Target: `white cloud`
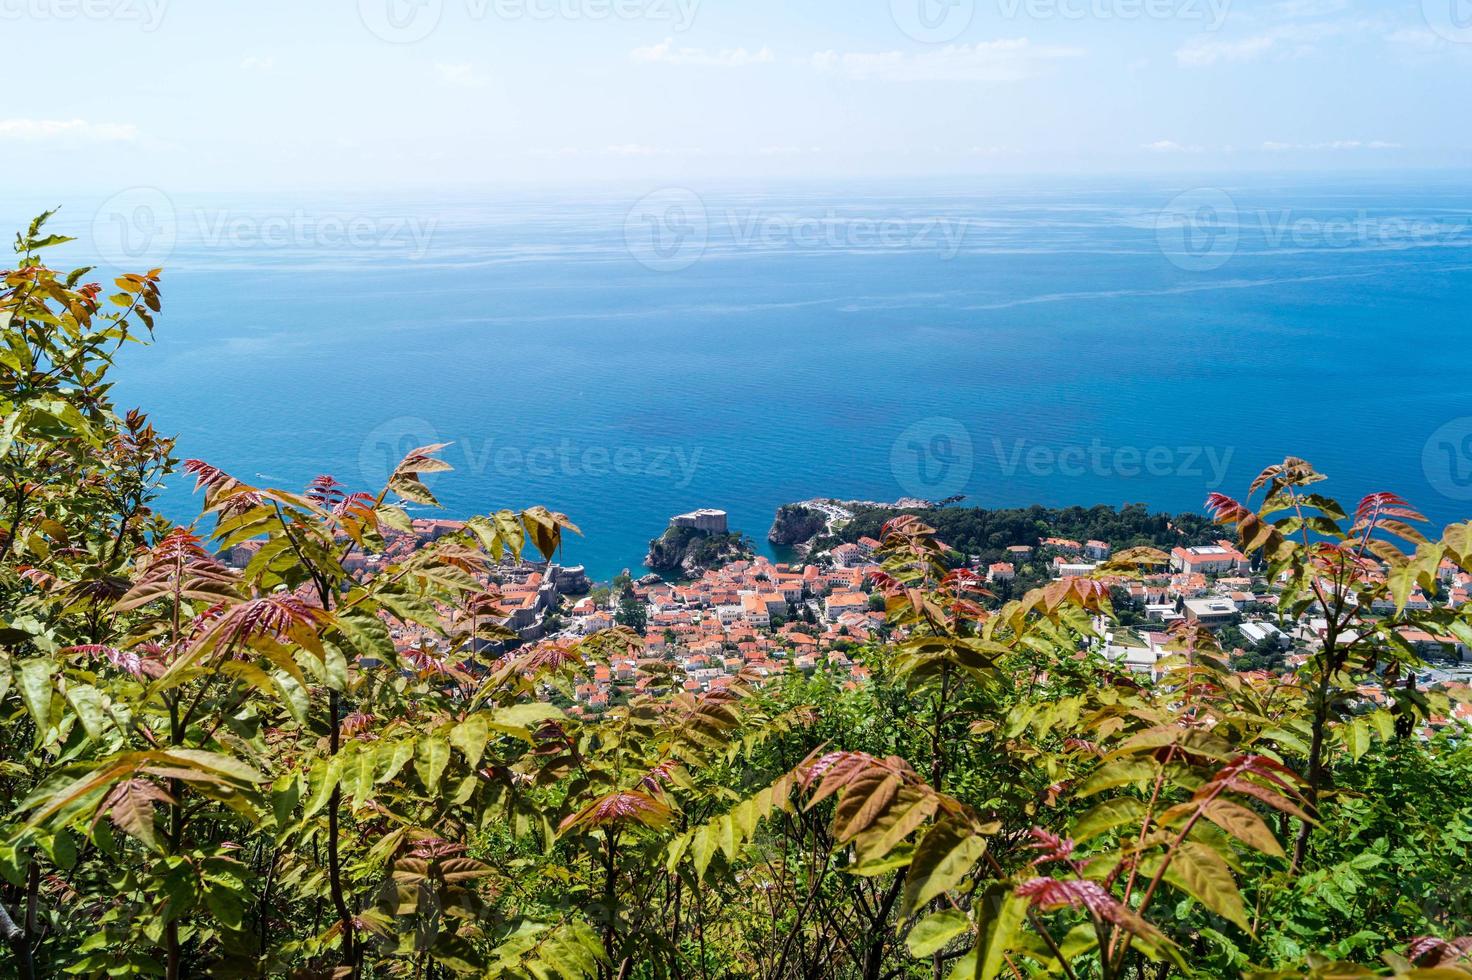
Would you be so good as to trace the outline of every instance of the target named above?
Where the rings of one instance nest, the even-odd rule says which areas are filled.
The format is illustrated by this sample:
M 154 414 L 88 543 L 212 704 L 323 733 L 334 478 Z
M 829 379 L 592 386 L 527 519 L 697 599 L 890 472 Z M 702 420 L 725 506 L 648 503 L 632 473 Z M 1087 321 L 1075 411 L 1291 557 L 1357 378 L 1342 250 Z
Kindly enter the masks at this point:
M 639 158 L 668 157 L 692 157 L 702 155 L 704 151 L 690 147 L 665 147 L 636 143 L 611 144 L 595 150 L 584 147 L 564 146 L 553 148 L 535 148 L 527 151 L 529 155 L 536 158 L 555 159 L 582 159 L 602 157 Z
M 1202 153 L 1204 148 L 1197 144 L 1184 145 L 1170 139 L 1162 139 L 1144 145 L 1144 149 L 1154 152 L 1169 153 Z
M 1198 38 L 1177 49 L 1175 56 L 1178 64 L 1188 67 L 1207 67 L 1223 62 L 1247 62 L 1271 55 L 1279 60 L 1311 55 L 1316 52 L 1318 42 L 1334 37 L 1379 31 L 1379 26 L 1365 21 L 1352 22 L 1286 25 L 1252 36 L 1234 39 Z
M 702 151 L 692 148 L 679 148 L 657 147 L 633 143 L 609 145 L 602 150 L 603 155 L 622 157 L 694 156 L 700 155 Z
M 29 141 L 69 138 L 108 142 L 131 141 L 138 137 L 137 127 L 132 124 L 96 123 L 81 119 L 63 120 L 42 120 L 18 118 L 14 119 L 0 119 L 0 140 L 7 139 Z
M 269 72 L 275 68 L 274 57 L 266 57 L 246 56 L 241 63 L 241 68 L 248 71 Z
M 667 38 L 659 44 L 635 49 L 631 52 L 631 58 L 634 62 L 707 67 L 718 67 L 735 68 L 771 63 L 776 59 L 770 48 L 765 46 L 754 52 L 743 47 L 712 52 L 701 48 L 676 48 L 672 38 Z
M 1196 40 L 1177 50 L 1176 57 L 1178 63 L 1185 66 L 1209 66 L 1221 61 L 1235 62 L 1251 60 L 1268 52 L 1276 42 L 1272 35 L 1260 35 L 1255 37 L 1231 41 L 1215 40 Z
M 1321 17 L 1340 12 L 1348 8 L 1348 0 L 1282 0 L 1268 7 L 1269 16 L 1282 19 Z
M 1430 30 L 1405 28 L 1394 31 L 1386 39 L 1394 44 L 1399 44 L 1424 49 L 1433 50 L 1448 45 L 1448 41 Z
M 878 52 L 837 52 L 832 50 L 815 53 L 810 60 L 811 65 L 821 71 L 841 71 L 854 79 L 879 79 L 893 81 L 961 81 L 1008 82 L 1024 80 L 1039 73 L 1045 63 L 1082 56 L 1084 52 L 1077 48 L 1033 44 L 1028 38 L 1014 38 L 967 44 L 953 45 L 920 54 L 910 54 L 898 51 Z
M 1455 42 L 1433 31 L 1424 29 L 1402 28 L 1387 35 L 1387 41 L 1403 49 L 1410 49 L 1416 58 L 1431 54 L 1467 59 L 1472 56 L 1472 46 Z
M 435 69 L 441 83 L 448 86 L 462 88 L 481 88 L 488 84 L 488 78 L 478 73 L 472 65 L 467 63 L 436 63 Z
M 1332 141 L 1307 143 L 1293 143 L 1266 141 L 1261 145 L 1264 150 L 1275 152 L 1292 151 L 1334 151 L 1377 150 L 1400 149 L 1403 144 L 1380 140 L 1363 141 L 1359 140 L 1336 140 Z

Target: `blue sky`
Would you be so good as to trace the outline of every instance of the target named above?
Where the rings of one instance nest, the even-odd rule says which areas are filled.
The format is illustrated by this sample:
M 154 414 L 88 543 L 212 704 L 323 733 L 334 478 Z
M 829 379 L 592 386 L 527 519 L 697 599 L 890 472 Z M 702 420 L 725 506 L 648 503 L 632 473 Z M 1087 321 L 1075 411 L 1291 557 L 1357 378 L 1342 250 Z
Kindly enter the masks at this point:
M 660 177 L 922 175 L 1468 167 L 1472 159 L 1467 103 L 1472 84 L 1472 0 L 412 0 L 0 0 L 0 33 L 12 55 L 0 62 L 7 98 L 0 110 L 0 180 L 75 189 L 151 183 L 181 189 L 357 189 Z

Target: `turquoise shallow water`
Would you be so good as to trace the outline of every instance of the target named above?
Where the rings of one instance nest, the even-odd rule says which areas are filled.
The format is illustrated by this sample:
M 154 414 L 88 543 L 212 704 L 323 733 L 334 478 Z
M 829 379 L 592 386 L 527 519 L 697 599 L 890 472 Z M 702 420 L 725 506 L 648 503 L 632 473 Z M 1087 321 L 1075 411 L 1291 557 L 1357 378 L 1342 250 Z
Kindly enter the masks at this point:
M 733 525 L 761 539 L 778 503 L 818 495 L 883 499 L 961 493 L 981 505 L 1145 502 L 1169 510 L 1196 509 L 1211 489 L 1243 494 L 1254 472 L 1291 451 L 1316 461 L 1342 497 L 1395 488 L 1441 523 L 1472 514 L 1472 177 L 1406 176 L 936 182 L 850 185 L 704 186 L 339 198 L 167 194 L 149 189 L 66 203 L 62 226 L 83 237 L 61 256 L 76 262 L 98 252 L 122 265 L 164 264 L 167 302 L 157 345 L 129 353 L 119 373 L 119 399 L 146 407 L 181 447 L 247 479 L 294 487 L 324 471 L 355 485 L 381 477 L 396 451 L 443 440 L 455 471 L 434 484 L 450 516 L 541 502 L 568 513 L 586 532 L 565 554 L 601 577 L 636 563 L 671 514 L 703 505 L 729 509 Z M 168 512 L 186 520 L 194 505 L 181 475 L 165 494 Z M 12 190 L 0 210 L 11 227 L 46 200 L 20 200 Z

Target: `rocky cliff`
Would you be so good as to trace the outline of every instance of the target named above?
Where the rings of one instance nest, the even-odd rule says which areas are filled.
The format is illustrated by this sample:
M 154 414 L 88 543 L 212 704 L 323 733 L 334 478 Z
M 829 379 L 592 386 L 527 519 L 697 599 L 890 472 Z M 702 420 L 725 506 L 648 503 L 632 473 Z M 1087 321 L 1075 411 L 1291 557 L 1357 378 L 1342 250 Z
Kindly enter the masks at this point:
M 711 534 L 685 527 L 670 527 L 658 538 L 651 541 L 644 564 L 656 572 L 688 578 L 699 577 L 706 569 L 714 568 L 729 562 L 752 557 L 753 551 L 749 541 L 739 533 Z
M 799 504 L 787 504 L 779 508 L 767 536 L 768 540 L 774 545 L 782 547 L 801 547 L 827 529 L 827 519 L 823 513 L 815 509 Z

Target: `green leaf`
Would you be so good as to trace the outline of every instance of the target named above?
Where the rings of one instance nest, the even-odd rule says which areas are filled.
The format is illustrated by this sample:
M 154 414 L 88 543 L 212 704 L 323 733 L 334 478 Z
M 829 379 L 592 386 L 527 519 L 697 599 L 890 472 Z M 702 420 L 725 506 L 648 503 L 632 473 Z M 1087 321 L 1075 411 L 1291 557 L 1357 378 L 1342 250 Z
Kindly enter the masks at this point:
M 17 681 L 20 694 L 36 725 L 38 741 L 43 740 L 50 727 L 50 713 L 52 694 L 52 662 L 45 658 L 32 658 L 19 664 Z
M 1012 888 L 1004 883 L 993 883 L 984 890 L 972 908 L 982 924 L 977 948 L 959 961 L 950 976 L 970 980 L 991 980 L 1007 968 L 1006 954 L 1018 944 L 1019 929 L 1026 915 L 1027 901 L 1013 894 Z
M 933 826 L 916 848 L 905 884 L 902 907 L 906 915 L 912 914 L 932 899 L 956 886 L 982 856 L 986 848 L 986 839 L 959 820 L 946 819 Z
M 1206 805 L 1203 812 L 1208 819 L 1238 839 L 1259 851 L 1274 857 L 1284 857 L 1284 852 L 1276 837 L 1258 814 L 1248 808 L 1229 800 L 1218 798 Z
M 1075 795 L 1085 797 L 1122 786 L 1143 786 L 1154 781 L 1159 771 L 1159 766 L 1155 762 L 1140 760 L 1114 761 L 1106 764 L 1092 773 L 1079 784 Z
M 257 784 L 265 781 L 266 777 L 247 763 L 232 756 L 204 750 L 180 748 L 173 748 L 147 754 L 151 757 L 190 768 L 205 774 L 220 776 L 228 780 L 246 784 Z
M 329 803 L 333 791 L 338 785 L 343 774 L 344 760 L 340 755 L 326 760 L 319 759 L 313 766 L 310 777 L 312 786 L 312 793 L 303 811 L 302 820 L 308 820 Z
M 323 645 L 323 675 L 326 686 L 335 691 L 342 692 L 347 690 L 348 684 L 348 667 L 347 660 L 342 650 L 335 644 L 328 643 Z
M 94 739 L 99 737 L 108 728 L 108 716 L 103 705 L 102 694 L 95 688 L 86 684 L 68 683 L 66 695 L 88 735 Z
M 507 707 L 495 709 L 486 719 L 490 729 L 514 736 L 530 743 L 534 741 L 532 733 L 547 721 L 564 718 L 563 713 L 553 705 L 537 702 L 516 704 Z
M 880 860 L 933 815 L 939 807 L 939 801 L 933 793 L 921 793 L 908 788 L 900 792 L 893 803 L 867 828 L 854 837 L 855 850 L 862 862 Z
M 1390 712 L 1384 709 L 1377 709 L 1366 716 L 1369 723 L 1383 741 L 1390 741 L 1394 736 L 1395 717 Z
M 1369 721 L 1363 716 L 1356 716 L 1341 728 L 1342 737 L 1354 761 L 1358 761 L 1369 751 L 1372 741 Z
M 382 770 L 377 779 L 378 784 L 387 783 L 393 779 L 414 756 L 415 747 L 413 741 L 405 740 L 394 743 L 380 744 L 379 753 L 383 759 Z
M 953 939 L 967 932 L 970 928 L 970 920 L 963 912 L 953 909 L 947 909 L 929 916 L 917 923 L 906 938 L 906 945 L 912 956 L 919 957 L 926 957 L 940 950 Z
M 337 615 L 336 621 L 351 646 L 362 656 L 375 659 L 384 663 L 395 663 L 396 651 L 388 626 L 376 616 L 359 610 L 351 610 Z
M 716 833 L 711 825 L 704 825 L 697 829 L 693 835 L 690 851 L 697 878 L 703 878 L 708 867 L 717 849 L 717 837 Z
M 204 896 L 206 906 L 213 917 L 228 930 L 237 931 L 243 926 L 245 906 L 243 898 L 232 889 L 223 885 L 215 885 L 205 889 Z
M 913 846 L 906 844 L 895 848 L 884 857 L 852 864 L 842 869 L 844 873 L 864 877 L 873 877 L 891 872 L 908 865 L 912 861 L 914 850 Z
M 450 743 L 440 736 L 432 736 L 418 740 L 416 744 L 414 764 L 416 773 L 427 790 L 433 793 L 438 792 L 443 774 L 450 758 Z
M 476 712 L 470 714 L 466 719 L 451 730 L 449 736 L 449 742 L 465 756 L 468 766 L 473 770 L 477 767 L 486 747 L 490 729 L 488 716 L 484 713 Z
M 1081 816 L 1075 824 L 1070 836 L 1079 841 L 1085 841 L 1121 826 L 1128 825 L 1139 826 L 1145 818 L 1146 809 L 1143 803 L 1133 798 L 1117 798 L 1102 802 Z
M 306 724 L 310 707 L 310 695 L 306 688 L 286 671 L 277 670 L 270 675 L 282 698 L 283 703 L 294 720 L 301 724 Z
M 388 485 L 388 490 L 409 503 L 439 507 L 439 502 L 419 478 L 411 474 L 394 475 Z
M 405 534 L 412 533 L 412 520 L 401 507 L 390 505 L 384 505 L 376 511 L 378 518 L 385 526 Z
M 1209 846 L 1187 840 L 1180 845 L 1165 873 L 1164 880 L 1186 893 L 1212 911 L 1223 916 L 1246 931 L 1251 931 L 1239 890 L 1229 868 L 1220 856 Z
M 354 810 L 361 810 L 370 798 L 376 781 L 376 773 L 377 765 L 381 757 L 375 746 L 360 744 L 354 759 L 350 765 L 353 775 L 353 785 L 352 806 Z

